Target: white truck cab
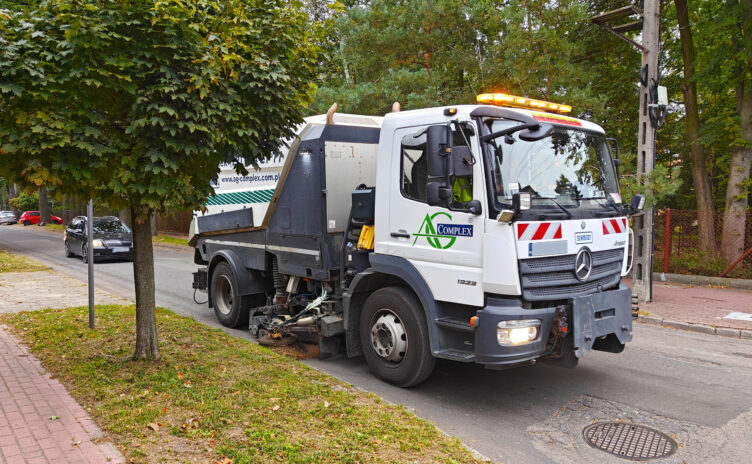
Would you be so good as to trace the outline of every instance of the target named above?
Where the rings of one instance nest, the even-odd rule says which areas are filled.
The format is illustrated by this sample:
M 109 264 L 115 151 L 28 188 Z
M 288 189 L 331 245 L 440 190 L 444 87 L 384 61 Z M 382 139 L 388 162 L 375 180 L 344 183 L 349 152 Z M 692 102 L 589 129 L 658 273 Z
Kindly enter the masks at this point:
M 323 354 L 332 354 L 343 343 L 348 356 L 363 354 L 374 374 L 403 387 L 417 384 L 429 377 L 436 357 L 480 363 L 492 368 L 504 368 L 542 360 L 573 366 L 591 349 L 620 352 L 632 336 L 631 291 L 620 282 L 630 268 L 630 231 L 627 215 L 637 212 L 640 197 L 632 207 L 621 204 L 616 167 L 602 127 L 549 110 L 569 110 L 569 106 L 499 94 L 479 95 L 479 102 L 502 103 L 442 107 L 390 113 L 367 124 L 337 123 L 332 114 L 308 121 L 291 147 L 272 198 L 254 216 L 253 209 L 197 217 L 192 227 L 197 263 L 205 266 L 195 274 L 194 287 L 208 291 L 210 303 L 221 322 L 231 326 L 246 326 L 263 341 L 298 338 L 318 341 Z

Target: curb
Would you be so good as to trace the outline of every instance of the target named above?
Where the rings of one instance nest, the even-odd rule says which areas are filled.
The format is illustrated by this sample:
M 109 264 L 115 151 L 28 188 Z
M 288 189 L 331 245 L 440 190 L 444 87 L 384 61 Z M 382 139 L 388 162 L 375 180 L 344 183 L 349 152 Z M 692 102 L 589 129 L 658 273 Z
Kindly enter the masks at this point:
M 655 316 L 638 315 L 638 322 L 650 325 L 654 325 L 663 327 L 714 335 L 732 338 L 752 340 L 752 330 L 718 327 L 702 324 L 696 324 L 666 319 Z
M 698 286 L 720 286 L 748 290 L 752 290 L 752 279 L 747 279 L 727 278 L 704 276 L 664 273 L 653 272 L 653 278 L 654 282 L 668 282 L 693 285 Z
M 167 243 L 156 243 L 152 242 L 153 247 L 158 247 L 163 248 L 174 249 L 182 251 L 190 251 L 194 248 L 187 245 L 182 245 Z

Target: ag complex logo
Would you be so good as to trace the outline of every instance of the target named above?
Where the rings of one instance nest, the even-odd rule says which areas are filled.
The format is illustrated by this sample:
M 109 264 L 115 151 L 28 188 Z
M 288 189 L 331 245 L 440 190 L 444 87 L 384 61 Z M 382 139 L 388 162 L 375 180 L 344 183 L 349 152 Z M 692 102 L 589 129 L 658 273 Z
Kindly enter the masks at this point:
M 473 225 L 448 224 L 440 223 L 433 225 L 439 216 L 444 216 L 451 222 L 452 216 L 445 212 L 437 212 L 432 215 L 426 214 L 418 232 L 414 234 L 415 239 L 412 245 L 414 247 L 420 237 L 424 237 L 430 246 L 437 249 L 447 249 L 453 246 L 458 237 L 472 237 L 473 233 Z

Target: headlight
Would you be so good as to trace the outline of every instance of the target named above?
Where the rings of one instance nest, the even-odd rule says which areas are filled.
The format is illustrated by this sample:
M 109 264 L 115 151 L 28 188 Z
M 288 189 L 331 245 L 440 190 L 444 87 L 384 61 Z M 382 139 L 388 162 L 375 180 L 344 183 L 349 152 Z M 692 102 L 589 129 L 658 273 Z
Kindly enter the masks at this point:
M 497 340 L 500 345 L 505 346 L 514 346 L 532 342 L 538 338 L 541 322 L 539 319 L 531 319 L 527 320 L 516 320 L 502 321 L 497 324 Z
M 104 246 L 104 245 L 103 241 L 99 239 L 95 239 L 94 241 L 93 239 L 93 247 L 98 248 L 103 248 Z

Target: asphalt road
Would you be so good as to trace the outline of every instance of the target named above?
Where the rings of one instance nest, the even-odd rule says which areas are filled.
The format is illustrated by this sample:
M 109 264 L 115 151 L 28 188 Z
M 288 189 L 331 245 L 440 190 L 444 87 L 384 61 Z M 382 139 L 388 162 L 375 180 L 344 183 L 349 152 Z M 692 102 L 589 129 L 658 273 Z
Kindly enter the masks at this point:
M 433 422 L 445 433 L 459 438 L 469 447 L 493 461 L 507 463 L 580 463 L 625 462 L 606 453 L 589 448 L 582 439 L 582 428 L 595 421 L 612 420 L 637 422 L 670 434 L 679 442 L 679 448 L 674 456 L 653 462 L 716 462 L 725 464 L 750 462 L 752 451 L 752 341 L 735 339 L 635 324 L 634 340 L 622 354 L 591 352 L 576 369 L 566 370 L 542 364 L 505 371 L 490 371 L 478 366 L 441 361 L 429 381 L 413 389 L 395 388 L 372 377 L 362 359 L 308 360 L 309 365 L 361 388 L 376 393 L 389 402 L 400 403 L 420 416 Z M 219 326 L 207 304 L 194 304 L 191 273 L 195 270 L 192 251 L 155 247 L 156 303 L 215 327 Z M 59 272 L 86 281 L 86 266 L 78 259 L 64 258 L 61 234 L 33 227 L 0 226 L 0 248 L 27 255 L 46 263 Z M 118 296 L 133 299 L 132 264 L 124 262 L 98 262 L 95 266 L 95 286 Z M 250 335 L 241 330 L 226 330 L 231 334 L 251 340 Z M 205 293 L 196 295 L 203 302 Z

